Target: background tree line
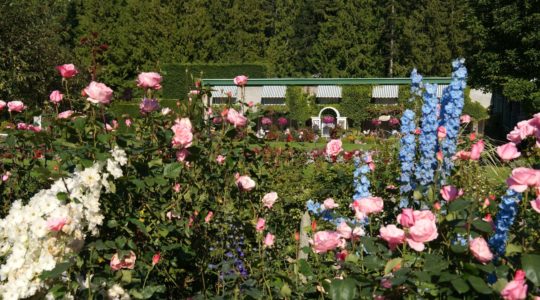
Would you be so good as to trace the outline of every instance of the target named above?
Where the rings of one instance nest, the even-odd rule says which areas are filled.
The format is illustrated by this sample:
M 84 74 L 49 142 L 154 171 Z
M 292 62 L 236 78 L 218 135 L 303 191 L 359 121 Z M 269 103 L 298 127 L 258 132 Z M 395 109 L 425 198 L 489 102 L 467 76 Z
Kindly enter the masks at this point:
M 88 45 L 80 42 L 95 32 L 95 43 L 106 45 L 107 50 L 98 57 L 100 79 L 120 91 L 132 85 L 136 74 L 141 71 L 158 70 L 166 63 L 263 63 L 268 66 L 268 76 L 283 77 L 306 76 L 335 77 L 388 77 L 407 76 L 413 66 L 426 76 L 449 76 L 451 59 L 460 56 L 466 57 L 473 84 L 479 87 L 504 90 L 505 94 L 519 100 L 528 100 L 532 103 L 539 99 L 540 47 L 540 0 L 534 0 L 403 0 L 186 0 L 182 1 L 162 0 L 139 1 L 135 0 L 76 0 L 70 1 L 4 0 L 0 6 L 0 98 L 44 99 L 55 81 L 53 65 L 69 62 L 75 63 L 85 72 L 91 58 Z

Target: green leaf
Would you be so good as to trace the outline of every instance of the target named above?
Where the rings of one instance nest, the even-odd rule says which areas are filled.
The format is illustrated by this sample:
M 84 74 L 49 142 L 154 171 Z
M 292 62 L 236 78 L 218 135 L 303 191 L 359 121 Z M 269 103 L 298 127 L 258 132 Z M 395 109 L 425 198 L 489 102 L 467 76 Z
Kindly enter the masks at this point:
M 51 279 L 59 277 L 62 273 L 68 270 L 71 265 L 72 264 L 68 262 L 64 262 L 56 265 L 55 268 L 49 271 L 44 271 L 40 276 L 40 278 L 44 280 L 47 279 Z
M 133 218 L 129 218 L 128 220 L 132 223 L 136 225 L 144 234 L 149 235 L 147 230 L 145 226 L 142 222 L 138 220 Z
M 467 276 L 467 281 L 472 285 L 473 289 L 482 294 L 492 294 L 493 290 L 486 284 L 484 280 L 479 277 L 470 275 L 471 276 Z
M 287 298 L 291 297 L 292 292 L 288 284 L 286 283 L 281 287 L 280 291 L 280 295 L 285 298 Z
M 354 280 L 349 278 L 343 280 L 333 279 L 330 284 L 330 288 L 329 293 L 331 299 L 336 300 L 349 300 L 358 299 L 357 292 L 356 284 Z
M 299 262 L 299 272 L 305 276 L 308 276 L 313 275 L 313 272 L 311 267 L 308 262 L 304 259 L 300 259 Z
M 177 178 L 180 174 L 181 169 L 181 165 L 178 163 L 172 163 L 165 165 L 164 169 L 163 176 L 169 178 Z
M 458 199 L 451 202 L 450 201 L 449 209 L 448 207 L 449 212 L 454 212 L 463 210 L 469 206 L 470 205 L 470 201 L 468 200 L 462 199 Z
M 507 245 L 505 255 L 508 256 L 509 256 L 514 253 L 521 253 L 523 251 L 521 246 L 517 244 L 513 244 L 511 243 Z
M 397 266 L 401 264 L 402 260 L 402 258 L 394 258 L 386 263 L 384 270 L 384 275 L 386 275 L 392 272 L 393 269 Z
M 532 254 L 524 254 L 521 259 L 522 266 L 524 271 L 525 271 L 527 279 L 534 283 L 536 286 L 540 286 L 540 255 Z
M 132 272 L 134 271 L 127 270 L 123 270 L 121 271 L 122 275 L 121 281 L 127 283 L 131 283 L 132 279 Z
M 154 166 L 159 166 L 163 164 L 163 162 L 161 158 L 157 158 L 157 159 L 152 160 L 149 162 L 148 163 L 148 167 L 150 168 Z
M 467 292 L 470 289 L 469 286 L 466 281 L 461 278 L 457 278 L 451 281 L 451 283 L 452 285 L 458 293 L 462 294 Z
M 493 230 L 491 224 L 482 220 L 476 220 L 472 222 L 473 227 L 482 232 L 487 233 L 491 233 Z

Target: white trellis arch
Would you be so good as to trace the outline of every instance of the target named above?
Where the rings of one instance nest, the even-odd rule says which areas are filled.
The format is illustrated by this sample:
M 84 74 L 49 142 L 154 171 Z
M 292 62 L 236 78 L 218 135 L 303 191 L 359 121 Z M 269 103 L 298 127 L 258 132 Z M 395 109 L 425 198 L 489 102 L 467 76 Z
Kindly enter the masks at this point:
M 313 131 L 319 131 L 322 137 L 329 137 L 331 129 L 333 129 L 337 125 L 343 128 L 343 129 L 347 129 L 347 124 L 346 117 L 342 117 L 337 109 L 330 106 L 328 106 L 321 109 L 317 117 L 311 117 Z M 326 124 L 321 122 L 322 114 L 326 110 L 332 110 L 336 115 L 336 124 L 331 123 L 332 124 Z

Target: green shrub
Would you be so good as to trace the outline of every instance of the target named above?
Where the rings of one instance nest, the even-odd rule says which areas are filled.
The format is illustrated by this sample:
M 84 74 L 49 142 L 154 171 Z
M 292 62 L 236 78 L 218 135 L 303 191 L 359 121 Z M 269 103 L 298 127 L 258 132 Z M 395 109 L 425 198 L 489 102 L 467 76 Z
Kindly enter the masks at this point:
M 369 118 L 369 114 L 366 109 L 370 105 L 371 97 L 372 86 L 364 85 L 366 86 L 343 86 L 342 91 L 342 97 L 341 108 L 340 113 L 344 116 L 348 118 L 349 123 L 349 127 L 360 128 L 362 121 Z

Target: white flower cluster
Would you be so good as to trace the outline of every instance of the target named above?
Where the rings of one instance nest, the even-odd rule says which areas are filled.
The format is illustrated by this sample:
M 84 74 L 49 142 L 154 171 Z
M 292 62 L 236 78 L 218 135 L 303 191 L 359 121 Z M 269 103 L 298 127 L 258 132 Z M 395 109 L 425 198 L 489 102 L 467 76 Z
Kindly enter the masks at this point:
M 103 171 L 104 164 L 100 162 L 96 163 L 91 167 L 74 173 L 71 177 L 58 180 L 47 190 L 41 190 L 31 198 L 27 205 L 23 205 L 22 201 L 18 200 L 13 203 L 8 215 L 4 219 L 0 219 L 0 254 L 6 262 L 0 266 L 0 294 L 2 299 L 18 299 L 30 297 L 48 286 L 40 277 L 42 272 L 54 269 L 57 264 L 68 258 L 70 254 L 77 253 L 83 246 L 86 233 L 90 232 L 95 236 L 98 232 L 97 226 L 101 225 L 104 217 L 101 213 L 99 200 L 103 188 L 108 191 L 109 183 L 107 179 L 111 174 L 115 179 L 123 175 L 120 166 L 127 164 L 126 153 L 116 146 L 111 152 L 113 158 L 107 161 L 107 172 Z M 60 200 L 57 195 L 61 193 L 67 194 L 69 201 Z
M 107 292 L 107 298 L 111 300 L 129 300 L 131 299 L 129 294 L 120 286 L 118 284 L 114 284 Z

